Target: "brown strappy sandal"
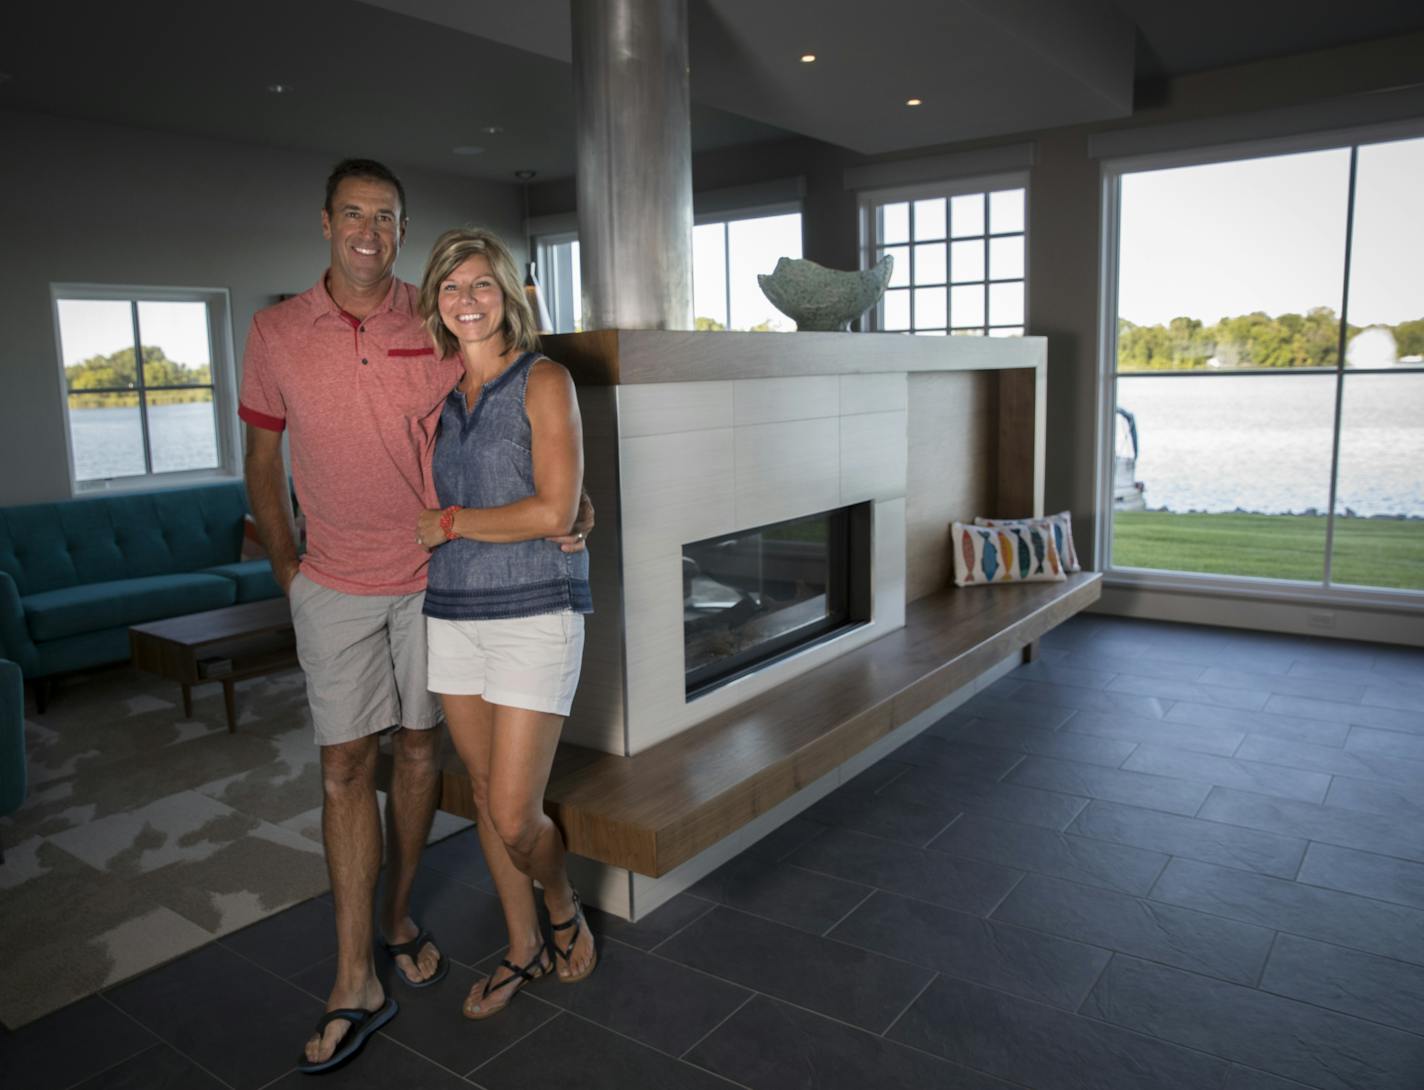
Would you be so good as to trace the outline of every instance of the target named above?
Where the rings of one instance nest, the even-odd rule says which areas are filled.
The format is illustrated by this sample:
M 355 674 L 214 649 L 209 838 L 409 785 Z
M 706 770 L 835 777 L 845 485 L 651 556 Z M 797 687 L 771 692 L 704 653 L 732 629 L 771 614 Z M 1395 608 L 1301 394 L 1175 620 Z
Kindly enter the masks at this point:
M 493 984 L 495 972 L 491 972 L 485 979 L 480 998 L 481 1004 L 494 992 L 518 981 L 518 985 L 511 990 L 504 1002 L 492 1007 L 483 1007 L 477 1011 L 471 1011 L 469 996 L 462 1006 L 462 1015 L 469 1020 L 481 1020 L 492 1016 L 504 1010 L 522 986 L 554 971 L 554 965 L 544 961 L 546 951 L 542 948 L 532 961 L 521 967 L 506 959 L 499 964 L 512 973 L 498 984 Z

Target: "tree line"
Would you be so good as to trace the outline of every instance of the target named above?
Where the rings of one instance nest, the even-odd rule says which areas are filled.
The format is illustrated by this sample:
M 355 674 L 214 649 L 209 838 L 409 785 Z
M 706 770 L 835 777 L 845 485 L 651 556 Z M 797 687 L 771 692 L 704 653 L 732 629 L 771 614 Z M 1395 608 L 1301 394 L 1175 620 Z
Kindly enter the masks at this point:
M 1138 325 L 1122 318 L 1118 324 L 1118 367 L 1123 371 L 1205 369 L 1213 359 L 1222 368 L 1272 368 L 1335 367 L 1338 356 L 1339 320 L 1331 307 L 1316 307 L 1303 314 L 1286 313 L 1273 318 L 1261 311 L 1224 319 L 1210 326 L 1189 317 L 1175 317 L 1166 325 Z M 1424 318 L 1391 325 L 1363 326 L 1346 325 L 1347 343 L 1367 328 L 1385 328 L 1394 335 L 1398 357 L 1424 355 Z
M 108 355 L 97 355 L 64 368 L 72 407 L 81 408 L 136 407 L 139 403 L 134 348 L 128 347 Z M 152 390 L 147 395 L 150 406 L 206 401 L 211 400 L 211 371 L 209 365 L 191 366 L 171 360 L 160 346 L 142 346 L 143 384 L 148 388 L 169 386 L 190 387 L 186 389 Z M 83 393 L 87 390 L 119 391 L 103 393 Z

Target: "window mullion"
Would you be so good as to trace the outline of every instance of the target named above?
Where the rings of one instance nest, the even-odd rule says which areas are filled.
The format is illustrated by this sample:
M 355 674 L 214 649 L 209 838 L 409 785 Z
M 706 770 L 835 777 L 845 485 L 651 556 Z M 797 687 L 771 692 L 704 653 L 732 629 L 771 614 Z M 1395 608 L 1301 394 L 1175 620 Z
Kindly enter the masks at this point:
M 1323 582 L 1328 588 L 1332 583 L 1333 541 L 1336 514 L 1345 373 L 1345 360 L 1348 332 L 1348 316 L 1358 159 L 1358 146 L 1352 146 L 1350 150 L 1341 305 L 1339 325 L 1336 371 L 1336 381 L 1330 477 L 1327 512 Z
M 146 389 L 144 383 L 144 374 L 140 328 L 138 314 L 138 299 L 131 299 L 130 303 L 135 355 L 135 382 L 137 390 L 145 471 L 145 475 L 152 475 L 153 471 L 148 419 Z

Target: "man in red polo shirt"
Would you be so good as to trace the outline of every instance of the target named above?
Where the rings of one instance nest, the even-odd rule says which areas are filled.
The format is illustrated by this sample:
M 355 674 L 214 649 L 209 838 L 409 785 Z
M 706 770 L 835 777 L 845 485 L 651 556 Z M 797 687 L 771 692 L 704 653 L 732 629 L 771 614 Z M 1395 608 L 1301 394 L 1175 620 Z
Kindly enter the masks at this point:
M 413 988 L 434 984 L 448 969 L 431 935 L 417 926 L 408 912 L 412 885 L 438 797 L 437 736 L 440 703 L 426 688 L 425 624 L 421 611 L 428 555 L 415 536 L 419 515 L 438 504 L 430 477 L 430 455 L 442 403 L 462 373 L 458 358 L 439 360 L 416 313 L 417 289 L 392 275 L 407 225 L 403 185 L 389 169 L 369 159 L 338 163 L 328 180 L 321 224 L 330 245 L 330 267 L 310 290 L 255 315 L 245 350 L 239 416 L 246 424 L 246 480 L 251 506 L 276 579 L 289 598 L 321 760 L 324 793 L 323 834 L 337 922 L 339 961 L 326 1015 L 307 1044 L 304 1070 L 322 1072 L 347 1059 L 397 1010 L 373 970 L 372 909 L 383 841 L 374 779 L 378 734 L 393 728 L 393 776 L 387 808 L 387 875 L 378 923 L 397 975 Z M 281 441 L 288 434 L 294 485 L 307 523 L 307 551 L 297 558 Z

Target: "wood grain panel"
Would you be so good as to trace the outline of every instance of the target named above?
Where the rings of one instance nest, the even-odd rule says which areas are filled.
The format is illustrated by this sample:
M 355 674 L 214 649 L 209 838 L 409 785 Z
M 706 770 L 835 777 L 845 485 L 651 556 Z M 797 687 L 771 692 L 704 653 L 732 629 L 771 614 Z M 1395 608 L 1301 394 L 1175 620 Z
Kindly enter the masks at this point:
M 996 428 L 996 453 L 993 470 L 995 486 L 991 517 L 1018 518 L 1042 514 L 1042 490 L 1040 482 L 1038 374 L 1032 369 L 1001 370 L 995 375 L 998 406 Z
M 993 415 L 997 406 L 993 373 L 910 374 L 909 385 L 906 539 L 906 597 L 911 602 L 950 586 L 954 569 L 949 544 L 949 525 L 954 520 L 967 521 L 989 509 L 994 489 L 994 451 L 997 438 Z

